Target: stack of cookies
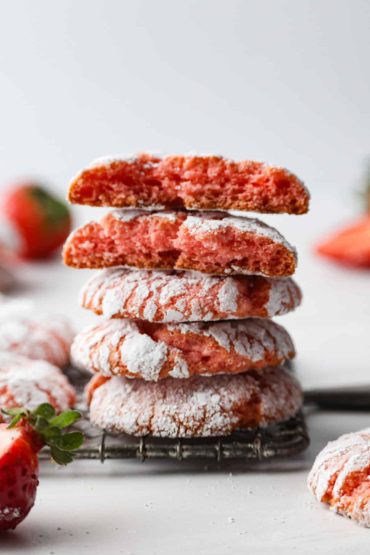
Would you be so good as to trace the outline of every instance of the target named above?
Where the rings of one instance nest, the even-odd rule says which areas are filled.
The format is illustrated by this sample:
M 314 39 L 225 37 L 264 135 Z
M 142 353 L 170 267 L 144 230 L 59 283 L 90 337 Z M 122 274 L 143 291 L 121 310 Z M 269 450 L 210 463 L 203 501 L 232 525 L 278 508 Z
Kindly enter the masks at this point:
M 76 176 L 70 187 L 69 198 L 72 203 L 115 208 L 99 221 L 91 222 L 74 231 L 64 246 L 64 262 L 71 267 L 103 269 L 87 282 L 82 291 L 81 305 L 105 318 L 79 333 L 72 346 L 72 359 L 75 365 L 95 374 L 88 387 L 91 421 L 106 430 L 139 436 L 184 437 L 204 437 L 231 434 L 234 430 L 266 425 L 288 419 L 301 408 L 302 394 L 298 383 L 283 364 L 296 355 L 288 331 L 270 319 L 295 309 L 301 302 L 301 292 L 290 276 L 294 273 L 297 261 L 295 250 L 279 232 L 256 219 L 231 216 L 228 211 L 301 214 L 308 211 L 309 195 L 301 181 L 287 170 L 250 161 L 236 162 L 217 156 L 157 156 L 142 154 L 134 157 L 101 159 Z

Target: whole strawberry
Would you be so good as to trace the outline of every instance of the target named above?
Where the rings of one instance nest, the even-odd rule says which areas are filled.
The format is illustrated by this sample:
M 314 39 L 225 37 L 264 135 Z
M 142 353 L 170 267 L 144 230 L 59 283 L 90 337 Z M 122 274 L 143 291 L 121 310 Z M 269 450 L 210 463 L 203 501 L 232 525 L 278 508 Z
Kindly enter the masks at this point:
M 63 433 L 63 429 L 69 426 L 81 417 L 79 412 L 71 410 L 56 416 L 54 408 L 47 403 L 41 405 L 32 412 L 22 408 L 10 409 L 2 412 L 11 417 L 10 423 L 0 423 L 0 532 L 15 528 L 27 515 L 34 504 L 38 482 L 38 452 L 45 445 L 49 446 L 52 459 L 59 464 L 64 465 L 72 461 L 77 450 L 83 442 L 82 433 L 75 431 Z
M 71 229 L 71 218 L 69 210 L 66 204 L 58 199 L 42 187 L 36 184 L 24 184 L 14 187 L 4 195 L 1 203 L 0 238 L 9 248 L 14 248 L 19 256 L 30 259 L 44 258 L 49 256 L 64 243 Z
M 317 245 L 317 252 L 322 255 L 344 265 L 362 268 L 370 268 L 370 216 L 368 215 L 359 219 L 350 225 L 341 229 L 329 237 L 324 241 Z

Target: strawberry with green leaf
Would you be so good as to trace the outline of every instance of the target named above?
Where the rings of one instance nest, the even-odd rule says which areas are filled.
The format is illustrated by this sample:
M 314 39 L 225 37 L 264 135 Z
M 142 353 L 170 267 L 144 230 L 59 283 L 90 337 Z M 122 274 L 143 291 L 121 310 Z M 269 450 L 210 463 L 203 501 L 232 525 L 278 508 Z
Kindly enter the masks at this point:
M 57 415 L 53 407 L 46 403 L 41 405 L 33 411 L 22 408 L 14 408 L 2 411 L 8 421 L 0 423 L 0 532 L 15 528 L 27 515 L 34 505 L 38 483 L 38 453 L 43 446 L 49 446 L 52 459 L 58 464 L 65 465 L 72 461 L 83 442 L 83 436 L 81 432 L 64 430 L 80 419 L 80 412 L 73 410 L 69 410 Z
M 45 189 L 39 185 L 26 183 L 12 188 L 4 196 L 1 203 L 0 226 L 0 238 L 10 250 L 14 249 L 19 256 L 30 259 L 44 258 L 49 256 L 64 243 L 71 230 L 71 218 L 68 206 Z

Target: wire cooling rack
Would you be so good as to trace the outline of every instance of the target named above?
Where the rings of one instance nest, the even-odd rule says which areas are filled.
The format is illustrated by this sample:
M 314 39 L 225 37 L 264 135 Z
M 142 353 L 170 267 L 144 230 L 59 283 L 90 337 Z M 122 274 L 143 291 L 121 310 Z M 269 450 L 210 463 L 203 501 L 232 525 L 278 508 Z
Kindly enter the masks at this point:
M 228 436 L 207 438 L 196 438 L 176 439 L 147 437 L 137 438 L 122 434 L 112 434 L 95 428 L 89 421 L 83 397 L 83 388 L 89 378 L 73 369 L 69 369 L 67 374 L 79 393 L 79 403 L 78 408 L 84 416 L 78 423 L 78 428 L 84 433 L 85 439 L 84 444 L 77 454 L 76 459 L 95 459 L 103 462 L 108 459 L 137 459 L 143 461 L 156 459 L 179 460 L 212 460 L 216 462 L 229 461 L 240 461 L 251 462 L 264 461 L 274 458 L 291 456 L 300 452 L 307 448 L 309 444 L 309 438 L 303 414 L 299 412 L 296 416 L 284 422 L 266 427 L 246 430 L 240 430 Z M 48 458 L 49 454 L 47 448 L 41 452 L 41 458 Z

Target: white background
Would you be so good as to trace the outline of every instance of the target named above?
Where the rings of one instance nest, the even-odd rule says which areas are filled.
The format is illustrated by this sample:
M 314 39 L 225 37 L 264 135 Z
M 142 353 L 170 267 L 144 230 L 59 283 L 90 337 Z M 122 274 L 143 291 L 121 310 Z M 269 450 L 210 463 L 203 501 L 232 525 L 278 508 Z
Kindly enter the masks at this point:
M 70 178 L 77 170 L 98 156 L 149 149 L 175 153 L 196 150 L 267 161 L 286 166 L 303 178 L 313 194 L 311 214 L 300 217 L 277 216 L 264 219 L 275 224 L 300 251 L 297 278 L 305 293 L 303 308 L 281 319 L 294 337 L 298 351 L 297 372 L 305 388 L 343 384 L 369 384 L 370 274 L 363 271 L 345 270 L 316 258 L 313 246 L 324 233 L 361 212 L 361 204 L 356 192 L 370 148 L 369 88 L 370 4 L 367 0 L 182 0 L 151 1 L 45 0 L 0 0 L 0 188 L 24 176 L 39 177 L 64 195 Z M 306 472 L 319 448 L 343 432 L 368 426 L 368 415 L 324 414 L 309 418 L 313 443 L 307 455 L 291 463 L 297 471 L 209 473 L 134 464 L 79 464 L 64 472 L 44 468 L 37 506 L 17 533 L 0 540 L 6 553 L 73 554 L 97 552 L 135 554 L 198 553 L 202 554 L 281 553 L 368 553 L 368 532 L 321 509 L 305 490 Z M 65 269 L 58 263 L 20 268 L 25 291 L 40 308 L 68 313 L 78 326 L 92 317 L 78 309 L 77 292 L 87 273 Z M 76 222 L 97 215 L 99 210 L 75 209 Z
M 197 150 L 273 162 L 289 167 L 303 177 L 314 192 L 331 186 L 337 191 L 358 178 L 360 164 L 369 153 L 370 136 L 369 113 L 369 85 L 370 3 L 366 0 L 157 0 L 136 1 L 102 0 L 13 0 L 0 2 L 0 177 L 3 182 L 20 174 L 38 175 L 63 189 L 71 176 L 91 159 L 110 153 L 133 152 L 147 148 L 172 152 Z

